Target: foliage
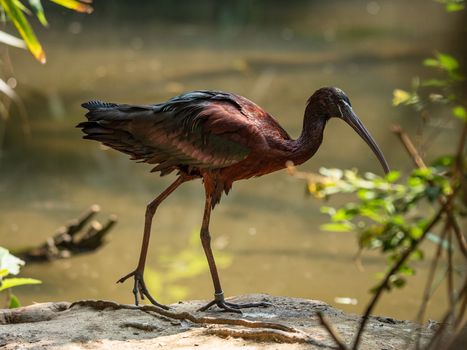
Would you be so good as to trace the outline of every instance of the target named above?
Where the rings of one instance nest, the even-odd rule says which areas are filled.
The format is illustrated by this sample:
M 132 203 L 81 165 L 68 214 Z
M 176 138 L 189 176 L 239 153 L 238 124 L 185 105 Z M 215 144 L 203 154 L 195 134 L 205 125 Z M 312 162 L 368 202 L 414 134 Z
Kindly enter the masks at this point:
M 21 305 L 18 299 L 15 295 L 11 293 L 11 288 L 22 285 L 40 284 L 42 282 L 36 279 L 28 278 L 6 277 L 12 275 L 16 275 L 20 272 L 20 267 L 26 264 L 22 260 L 9 253 L 7 249 L 0 247 L 0 292 L 5 291 L 9 291 L 9 301 L 8 303 L 10 308 L 18 307 Z
M 321 176 L 310 179 L 307 189 L 310 193 L 318 198 L 325 199 L 336 194 L 354 194 L 356 201 L 348 203 L 339 208 L 322 207 L 322 212 L 330 215 L 331 221 L 320 228 L 330 231 L 356 231 L 360 249 L 380 249 L 387 257 L 389 267 L 400 258 L 402 253 L 418 242 L 432 214 L 453 193 L 453 189 L 460 186 L 465 169 L 463 164 L 465 135 L 466 109 L 460 100 L 458 90 L 463 77 L 460 73 L 458 60 L 448 54 L 437 52 L 434 56 L 424 60 L 423 64 L 427 67 L 436 69 L 437 76 L 424 80 L 414 77 L 411 91 L 399 89 L 394 90 L 393 99 L 394 106 L 412 106 L 424 122 L 433 117 L 433 111 L 442 115 L 445 111 L 453 117 L 459 119 L 461 134 L 459 146 L 449 154 L 436 158 L 428 168 L 406 134 L 401 138 L 418 168 L 413 169 L 403 181 L 401 171 L 392 171 L 383 178 L 369 172 L 361 176 L 354 170 L 320 169 Z M 402 275 L 411 275 L 415 273 L 414 268 L 408 262 L 401 265 L 399 270 L 391 278 L 387 288 L 404 286 L 406 282 Z M 454 248 L 438 234 L 429 232 L 426 237 L 450 250 Z M 459 198 L 455 203 L 452 214 L 458 216 L 461 212 L 465 212 L 465 205 Z M 423 251 L 418 247 L 410 254 L 409 261 L 418 260 L 424 257 Z M 401 128 L 396 128 L 394 132 L 402 134 Z
M 30 24 L 25 15 L 35 14 L 39 21 L 44 26 L 48 26 L 48 22 L 45 15 L 41 0 L 27 0 L 29 8 L 24 5 L 20 0 L 0 0 L 0 9 L 3 13 L 3 17 L 11 21 L 16 28 L 22 39 L 17 38 L 0 30 L 0 41 L 8 45 L 23 48 L 27 48 L 40 63 L 46 63 L 46 58 L 45 53 Z M 50 1 L 67 8 L 80 12 L 91 13 L 93 10 L 90 4 L 93 0 L 50 0 Z
M 433 212 L 440 198 L 451 195 L 453 191 L 451 184 L 445 175 L 447 167 L 443 166 L 413 170 L 406 179 L 402 180 L 400 172 L 392 171 L 383 178 L 371 173 L 367 173 L 361 176 L 354 170 L 326 169 L 321 167 L 320 172 L 324 177 L 322 181 L 308 186 L 309 192 L 317 198 L 327 198 L 334 194 L 340 193 L 355 194 L 356 202 L 350 202 L 337 209 L 326 206 L 322 207 L 321 211 L 329 215 L 332 222 L 320 226 L 324 230 L 345 232 L 354 230 L 357 234 L 359 249 L 378 249 L 387 256 L 388 265 L 392 265 L 402 254 L 405 250 L 415 244 L 420 238 L 428 223 L 427 212 Z M 415 272 L 413 267 L 407 263 L 402 265 L 398 272 L 390 280 L 391 284 L 387 288 L 404 286 L 406 281 L 403 275 L 411 275 Z M 423 251 L 418 247 L 411 253 L 410 260 L 421 260 L 424 256 Z M 430 232 L 429 236 L 435 242 L 439 242 L 434 234 Z
M 465 1 L 463 0 L 435 0 L 438 2 L 445 5 L 445 8 L 447 12 L 454 12 L 462 10 L 465 8 Z
M 435 104 L 447 106 L 450 106 L 452 115 L 462 120 L 466 120 L 466 108 L 458 102 L 458 95 L 459 85 L 464 79 L 459 70 L 460 67 L 458 61 L 452 56 L 444 53 L 436 52 L 434 56 L 424 60 L 423 63 L 426 67 L 434 68 L 439 72 L 438 76 L 429 79 L 421 80 L 417 77 L 413 78 L 411 91 L 407 91 L 400 89 L 395 89 L 393 93 L 393 105 L 397 106 L 401 105 L 412 106 L 419 112 L 428 112 L 430 107 Z
M 300 174 L 291 167 L 292 174 L 308 180 L 307 191 L 321 200 L 337 194 L 353 195 L 356 201 L 345 204 L 339 208 L 323 207 L 322 212 L 329 214 L 332 222 L 321 226 L 323 230 L 356 232 L 360 249 L 380 249 L 387 258 L 387 271 L 377 285 L 371 289 L 374 294 L 367 306 L 351 349 L 357 350 L 368 319 L 384 291 L 404 286 L 406 282 L 405 276 L 415 274 L 412 261 L 423 259 L 425 255 L 419 244 L 428 239 L 438 245 L 433 256 L 416 321 L 421 323 L 433 292 L 442 280 L 446 281 L 449 306 L 442 320 L 442 325 L 432 338 L 427 348 L 444 341 L 443 332 L 450 327 L 453 334 L 455 329 L 460 329 L 465 311 L 465 294 L 467 290 L 467 279 L 464 268 L 467 258 L 467 242 L 458 221 L 467 213 L 465 150 L 467 135 L 467 122 L 465 102 L 459 92 L 463 76 L 459 73 L 460 67 L 458 61 L 448 54 L 437 52 L 434 56 L 423 61 L 425 67 L 437 69 L 437 76 L 428 80 L 413 79 L 411 91 L 396 89 L 393 94 L 393 104 L 413 107 L 423 124 L 435 118 L 456 126 L 452 129 L 459 133 L 458 141 L 452 143 L 453 147 L 451 152 L 435 159 L 428 167 L 408 135 L 398 125 L 392 128 L 416 166 L 404 179 L 400 171 L 392 171 L 383 178 L 368 172 L 361 177 L 355 170 L 321 169 L 320 174 Z M 446 251 L 441 281 L 433 281 L 444 251 Z M 422 132 L 418 135 L 422 146 L 434 143 L 433 133 L 425 141 Z M 445 1 L 448 11 L 453 11 L 452 3 L 464 5 L 462 1 Z M 337 336 L 332 336 L 341 349 L 349 349 Z M 416 349 L 420 348 L 420 329 L 416 335 Z M 327 327 L 329 333 L 333 335 L 335 331 Z M 453 265 L 459 262 L 460 268 Z M 449 322 L 453 326 L 445 327 Z

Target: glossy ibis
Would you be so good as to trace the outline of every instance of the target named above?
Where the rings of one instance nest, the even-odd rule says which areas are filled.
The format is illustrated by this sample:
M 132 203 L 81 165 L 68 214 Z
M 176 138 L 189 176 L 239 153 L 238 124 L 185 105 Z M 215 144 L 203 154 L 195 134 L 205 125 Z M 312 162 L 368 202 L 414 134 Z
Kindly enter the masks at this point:
M 364 140 L 376 155 L 386 173 L 390 170 L 378 146 L 353 111 L 349 99 L 343 91 L 334 87 L 326 87 L 318 90 L 309 98 L 305 110 L 302 134 L 297 140 L 292 139 L 273 117 L 251 101 L 241 96 L 229 93 L 213 91 L 195 91 L 186 93 L 162 103 L 151 105 L 131 105 L 92 101 L 83 104 L 89 111 L 86 115 L 88 121 L 78 124 L 85 134 L 84 138 L 100 141 L 105 145 L 130 155 L 131 159 L 155 165 L 152 172 L 160 172 L 161 176 L 177 171 L 177 179 L 146 207 L 144 233 L 139 261 L 135 270 L 121 278 L 118 282 L 123 282 L 133 275 L 135 303 L 138 304 L 138 296 L 146 297 L 155 305 L 166 308 L 155 301 L 146 288 L 143 276 L 153 216 L 160 203 L 184 182 L 201 178 L 205 189 L 205 206 L 200 235 L 214 285 L 214 300 L 199 310 L 205 310 L 214 305 L 228 311 L 238 312 L 241 307 L 265 306 L 265 303 L 235 304 L 225 300 L 210 244 L 209 226 L 211 211 L 220 200 L 223 192 L 228 193 L 234 181 L 267 174 L 285 168 L 287 160 L 299 165 L 312 157 L 321 144 L 326 123 L 332 117 L 340 118 L 350 125 Z

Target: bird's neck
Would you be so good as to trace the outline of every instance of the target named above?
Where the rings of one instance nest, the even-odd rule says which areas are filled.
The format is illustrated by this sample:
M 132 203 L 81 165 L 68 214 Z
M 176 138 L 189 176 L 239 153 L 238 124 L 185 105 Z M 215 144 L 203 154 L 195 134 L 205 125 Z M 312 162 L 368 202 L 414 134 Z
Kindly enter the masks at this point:
M 302 131 L 300 137 L 294 141 L 294 155 L 291 160 L 296 164 L 300 164 L 306 161 L 312 157 L 318 149 L 321 144 L 323 138 L 323 134 L 327 119 L 319 113 L 312 110 L 309 105 L 305 111 Z

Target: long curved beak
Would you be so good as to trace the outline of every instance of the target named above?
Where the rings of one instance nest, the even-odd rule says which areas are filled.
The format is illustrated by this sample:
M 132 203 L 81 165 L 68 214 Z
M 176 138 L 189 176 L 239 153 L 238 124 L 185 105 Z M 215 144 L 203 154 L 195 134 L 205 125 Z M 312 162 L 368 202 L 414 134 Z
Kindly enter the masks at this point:
M 382 152 L 368 131 L 354 112 L 350 106 L 346 104 L 345 106 L 339 106 L 341 110 L 342 115 L 342 119 L 354 129 L 359 135 L 369 146 L 378 159 L 382 166 L 385 173 L 387 174 L 390 170 L 387 162 Z

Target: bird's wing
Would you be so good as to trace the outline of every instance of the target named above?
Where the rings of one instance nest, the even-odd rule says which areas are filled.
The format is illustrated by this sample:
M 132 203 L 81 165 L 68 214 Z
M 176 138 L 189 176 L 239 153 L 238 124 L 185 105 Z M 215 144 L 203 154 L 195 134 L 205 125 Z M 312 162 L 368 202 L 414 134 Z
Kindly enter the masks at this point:
M 250 152 L 253 144 L 262 141 L 256 125 L 245 115 L 241 105 L 229 94 L 205 91 L 196 91 L 173 98 L 165 103 L 147 106 L 138 106 L 122 105 L 93 101 L 83 104 L 89 111 L 86 115 L 89 121 L 78 125 L 87 134 L 85 138 L 97 140 L 113 148 L 131 155 L 133 159 L 152 164 L 158 164 L 153 170 L 164 174 L 182 166 L 190 168 L 207 169 L 222 168 L 236 163 L 246 158 Z

